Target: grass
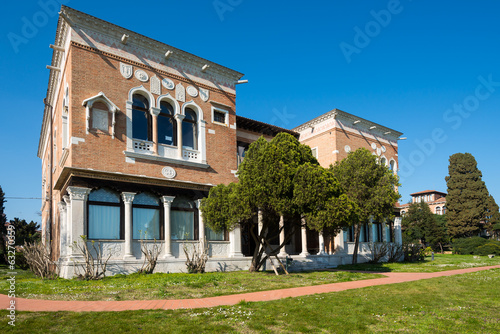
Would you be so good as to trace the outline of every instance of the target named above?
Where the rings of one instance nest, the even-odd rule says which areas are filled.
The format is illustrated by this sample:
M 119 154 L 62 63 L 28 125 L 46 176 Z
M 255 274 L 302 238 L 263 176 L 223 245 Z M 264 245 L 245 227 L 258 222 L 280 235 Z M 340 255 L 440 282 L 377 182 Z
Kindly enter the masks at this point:
M 190 310 L 105 312 L 85 313 L 59 312 L 52 313 L 42 312 L 17 312 L 16 327 L 11 328 L 7 323 L 7 311 L 0 310 L 0 331 L 19 333 L 83 333 L 106 332 L 121 333 L 125 332 L 166 333 L 313 333 L 321 332 L 338 333 L 500 333 L 500 268 L 473 273 L 398 284 L 379 286 L 266 302 L 249 303 L 243 302 L 234 306 Z
M 334 272 L 329 271 L 303 272 L 277 276 L 271 272 L 250 273 L 245 271 L 235 272 L 213 272 L 201 274 L 167 273 L 118 275 L 107 277 L 101 280 L 93 281 L 84 281 L 73 279 L 42 280 L 25 271 L 17 270 L 16 283 L 16 296 L 23 298 L 61 300 L 134 300 L 199 298 L 295 287 L 368 279 L 380 277 L 380 275 L 368 273 Z M 0 281 L 5 282 L 7 278 L 7 267 L 0 267 Z M 7 294 L 7 285 L 0 285 L 2 294 Z
M 404 262 L 400 263 L 384 263 L 370 264 L 366 263 L 353 265 L 342 265 L 337 267 L 337 269 L 344 270 L 379 271 L 377 272 L 434 272 L 483 266 L 500 265 L 500 256 L 497 256 L 491 259 L 486 256 L 460 255 L 444 254 L 435 254 L 434 261 L 432 261 L 430 256 L 426 257 L 424 261 L 413 263 Z

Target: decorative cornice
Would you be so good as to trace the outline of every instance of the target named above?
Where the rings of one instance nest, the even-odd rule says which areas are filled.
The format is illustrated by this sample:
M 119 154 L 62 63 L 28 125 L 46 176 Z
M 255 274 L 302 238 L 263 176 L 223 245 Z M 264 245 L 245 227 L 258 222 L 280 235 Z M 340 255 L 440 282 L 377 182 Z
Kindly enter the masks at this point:
M 195 182 L 153 177 L 140 176 L 132 174 L 125 174 L 117 172 L 110 172 L 87 169 L 83 168 L 69 167 L 64 167 L 58 179 L 55 183 L 54 188 L 56 190 L 63 190 L 64 186 L 68 183 L 69 179 L 76 177 L 105 180 L 130 183 L 178 188 L 185 189 L 207 191 L 215 185 L 211 184 L 197 183 Z M 69 186 L 66 188 L 78 188 Z
M 310 129 L 314 131 L 314 127 L 331 119 L 331 123 L 328 127 L 317 133 L 312 133 L 306 137 L 310 138 L 313 136 L 334 128 L 346 129 L 352 132 L 358 132 L 364 135 L 370 135 L 375 137 L 373 138 L 383 138 L 390 142 L 397 142 L 398 138 L 403 134 L 400 132 L 392 129 L 337 109 L 334 109 L 309 121 L 291 130 L 301 133 L 301 140 L 304 135 L 304 132 Z
M 124 28 L 118 26 L 103 20 L 65 6 L 62 6 L 61 12 L 71 21 L 72 26 L 77 34 L 81 28 L 90 39 L 92 32 L 104 36 L 112 42 L 109 46 L 113 48 L 114 52 L 123 54 L 125 53 L 144 52 L 149 56 L 147 60 L 156 62 L 166 68 L 169 67 L 200 78 L 211 81 L 218 81 L 220 80 L 230 82 L 234 90 L 234 83 L 241 78 L 243 74 L 179 49 Z M 126 46 L 121 43 L 121 38 L 124 34 L 129 35 Z M 165 53 L 168 49 L 173 52 L 169 58 L 165 61 Z M 210 69 L 206 72 L 202 72 L 202 67 L 206 64 L 210 65 Z

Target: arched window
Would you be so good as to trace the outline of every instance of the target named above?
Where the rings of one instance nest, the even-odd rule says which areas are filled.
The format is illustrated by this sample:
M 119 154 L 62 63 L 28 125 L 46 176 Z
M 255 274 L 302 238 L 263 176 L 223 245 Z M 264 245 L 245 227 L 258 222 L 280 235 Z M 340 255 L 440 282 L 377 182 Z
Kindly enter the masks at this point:
M 441 207 L 436 207 L 436 213 L 437 215 L 441 215 Z
M 391 160 L 389 164 L 389 169 L 394 172 L 395 172 L 395 161 L 393 160 Z
M 386 158 L 382 157 L 380 161 L 380 163 L 382 166 L 386 166 L 387 165 L 387 161 Z
M 88 198 L 88 239 L 121 239 L 120 216 L 121 207 L 119 194 L 111 190 L 104 188 L 91 191 Z
M 147 193 L 141 193 L 136 195 L 135 196 L 133 202 L 133 239 L 160 239 L 160 210 L 159 199 L 154 195 Z
M 139 94 L 133 94 L 132 119 L 132 134 L 133 138 L 142 140 L 151 141 L 152 139 L 151 119 L 151 115 L 149 111 L 149 102 L 147 98 Z
M 194 150 L 198 150 L 197 139 L 197 116 L 195 111 L 189 108 L 185 108 L 185 117 L 182 123 L 182 141 L 183 147 Z
M 403 210 L 401 212 L 401 216 L 404 216 L 406 212 Z
M 174 117 L 174 109 L 171 104 L 163 100 L 160 104 L 160 113 L 158 117 L 158 143 L 170 145 L 177 146 L 177 123 Z
M 446 214 L 446 207 L 444 206 L 443 205 L 442 212 L 443 215 Z
M 174 240 L 198 240 L 198 216 L 196 206 L 194 201 L 177 196 L 172 203 L 171 216 L 171 238 Z

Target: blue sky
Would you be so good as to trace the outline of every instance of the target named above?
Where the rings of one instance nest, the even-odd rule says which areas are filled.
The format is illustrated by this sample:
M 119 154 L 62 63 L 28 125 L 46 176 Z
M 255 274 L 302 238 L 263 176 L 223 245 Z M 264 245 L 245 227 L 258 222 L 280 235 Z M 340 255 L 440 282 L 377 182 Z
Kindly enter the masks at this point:
M 474 155 L 490 193 L 500 202 L 500 180 L 497 176 L 500 156 L 497 152 L 500 117 L 500 20 L 500 3 L 495 1 L 426 1 L 422 0 L 380 1 L 252 1 L 248 0 L 186 1 L 111 1 L 44 0 L 39 1 L 9 1 L 3 4 L 3 17 L 0 21 L 2 58 L 0 69 L 2 74 L 0 126 L 0 183 L 7 197 L 41 197 L 41 161 L 36 157 L 49 72 L 44 66 L 50 64 L 52 51 L 48 46 L 54 42 L 57 19 L 51 4 L 61 3 L 244 73 L 249 82 L 237 87 L 237 114 L 290 129 L 332 109 L 337 108 L 403 132 L 407 140 L 400 141 L 399 151 L 402 201 L 408 202 L 410 193 L 427 189 L 445 190 L 449 155 L 459 152 L 469 152 Z M 40 200 L 7 199 L 6 210 L 8 220 L 18 217 L 39 222 Z M 30 23 L 35 29 L 26 29 Z

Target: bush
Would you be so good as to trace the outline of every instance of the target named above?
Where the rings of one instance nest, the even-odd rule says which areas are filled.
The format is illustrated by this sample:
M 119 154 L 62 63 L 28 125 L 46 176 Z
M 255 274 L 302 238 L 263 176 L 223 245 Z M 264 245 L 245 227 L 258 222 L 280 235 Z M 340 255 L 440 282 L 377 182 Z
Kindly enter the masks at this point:
M 486 256 L 490 254 L 500 255 L 500 242 L 496 241 L 489 241 L 483 245 L 476 248 L 474 252 L 475 255 Z
M 404 255 L 404 260 L 407 262 L 412 262 L 423 261 L 425 257 L 425 251 L 421 245 L 419 244 L 409 244 L 409 243 L 403 245 Z
M 474 254 L 474 251 L 479 247 L 484 245 L 488 242 L 486 239 L 479 237 L 471 237 L 469 238 L 463 238 L 455 239 L 452 244 L 453 252 L 455 254 L 466 255 L 470 254 Z

